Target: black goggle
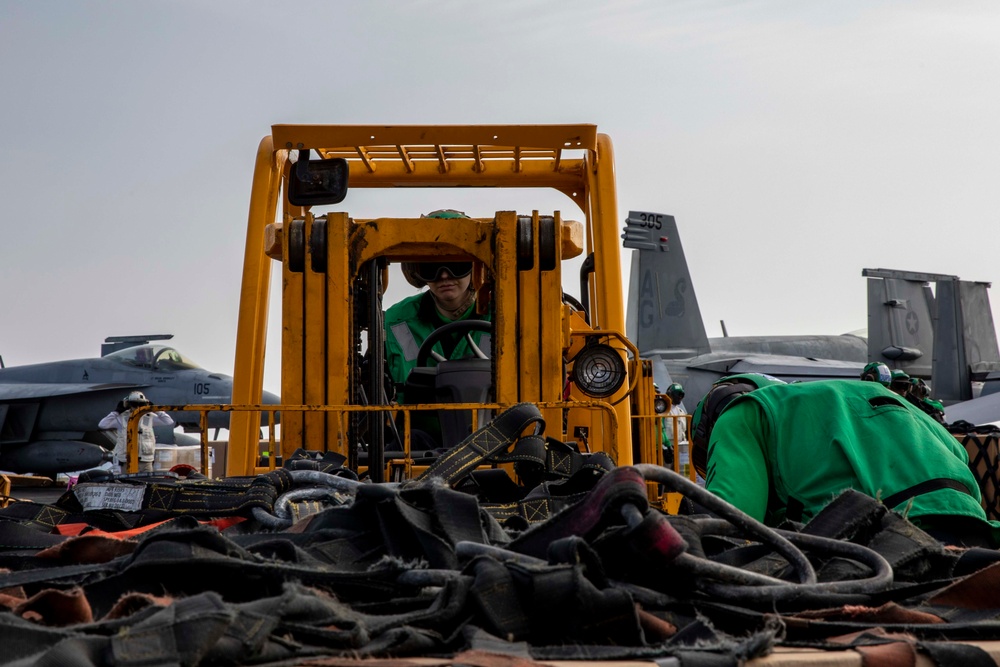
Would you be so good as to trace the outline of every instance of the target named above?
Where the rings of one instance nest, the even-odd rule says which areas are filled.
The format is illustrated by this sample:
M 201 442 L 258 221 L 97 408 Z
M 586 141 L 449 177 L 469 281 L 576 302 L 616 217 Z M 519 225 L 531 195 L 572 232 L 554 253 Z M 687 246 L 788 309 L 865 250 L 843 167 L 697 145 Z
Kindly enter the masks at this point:
M 440 279 L 442 272 L 446 271 L 452 278 L 463 278 L 471 274 L 472 270 L 472 262 L 450 262 L 444 263 L 422 262 L 417 264 L 416 269 L 416 275 L 423 280 L 427 282 L 433 282 Z

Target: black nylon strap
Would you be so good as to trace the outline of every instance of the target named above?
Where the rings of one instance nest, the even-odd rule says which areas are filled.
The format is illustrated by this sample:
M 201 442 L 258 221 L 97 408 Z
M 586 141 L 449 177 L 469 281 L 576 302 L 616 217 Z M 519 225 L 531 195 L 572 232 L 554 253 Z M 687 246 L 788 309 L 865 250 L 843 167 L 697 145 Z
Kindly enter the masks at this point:
M 481 507 L 501 524 L 515 517 L 521 518 L 529 525 L 545 521 L 560 510 L 584 498 L 585 494 L 555 498 L 551 496 L 528 498 L 518 501 L 507 503 L 483 503 Z
M 914 497 L 933 491 L 948 488 L 972 495 L 966 486 L 958 481 L 946 478 L 935 478 L 917 484 L 889 496 L 882 501 L 886 508 L 891 509 Z M 786 506 L 786 520 L 800 522 L 803 516 L 804 506 L 802 502 L 795 498 L 789 496 Z
M 484 427 L 471 434 L 467 438 L 437 459 L 418 479 L 438 477 L 449 483 L 459 480 L 485 461 L 506 450 L 529 425 L 536 424 L 536 430 L 540 431 L 544 426 L 544 421 L 537 406 L 530 403 L 519 403 L 502 412 Z
M 601 529 L 606 523 L 606 517 L 611 520 L 621 520 L 618 512 L 624 503 L 634 504 L 642 513 L 649 509 L 645 481 L 635 468 L 625 467 L 615 469 L 602 476 L 595 487 L 582 501 L 555 515 L 550 520 L 524 532 L 509 545 L 510 550 L 545 559 L 549 543 L 574 534 L 586 538 Z
M 936 478 L 919 483 L 892 495 L 884 499 L 883 503 L 887 508 L 891 509 L 916 496 L 942 489 L 951 489 L 959 491 L 966 494 L 973 495 L 965 485 L 958 481 L 946 478 Z

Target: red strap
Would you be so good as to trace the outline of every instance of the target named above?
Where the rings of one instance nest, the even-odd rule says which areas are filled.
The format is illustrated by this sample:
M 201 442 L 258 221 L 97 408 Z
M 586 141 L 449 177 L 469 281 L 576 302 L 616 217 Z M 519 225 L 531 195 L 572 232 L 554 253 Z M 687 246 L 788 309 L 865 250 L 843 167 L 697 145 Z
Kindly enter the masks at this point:
M 106 536 L 118 539 L 127 539 L 144 533 L 172 519 L 162 521 L 131 529 L 121 531 L 109 532 L 94 528 L 85 523 L 68 523 L 55 526 L 55 533 L 62 535 L 76 536 L 82 534 Z M 246 520 L 245 517 L 232 516 L 198 522 L 203 525 L 209 525 L 217 527 L 220 531 Z

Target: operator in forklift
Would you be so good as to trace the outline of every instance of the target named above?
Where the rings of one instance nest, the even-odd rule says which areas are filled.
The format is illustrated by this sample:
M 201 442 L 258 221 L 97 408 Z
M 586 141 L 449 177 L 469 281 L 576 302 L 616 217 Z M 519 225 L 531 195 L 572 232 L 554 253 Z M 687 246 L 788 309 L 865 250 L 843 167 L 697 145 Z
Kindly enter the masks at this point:
M 384 323 L 386 338 L 386 365 L 396 391 L 397 403 L 454 402 L 486 402 L 490 398 L 486 395 L 492 383 L 487 377 L 491 370 L 488 363 L 470 369 L 467 363 L 461 370 L 486 370 L 486 379 L 480 371 L 473 387 L 463 387 L 455 391 L 441 391 L 441 382 L 435 375 L 424 377 L 424 370 L 431 358 L 438 362 L 469 359 L 489 360 L 491 345 L 491 313 L 478 314 L 476 308 L 476 289 L 472 282 L 473 262 L 429 262 L 403 262 L 402 271 L 407 281 L 417 289 L 428 288 L 393 305 L 385 312 Z M 456 443 L 447 441 L 466 434 L 459 432 L 454 437 L 442 439 L 441 425 L 438 419 L 427 413 L 414 413 L 412 438 L 414 450 L 431 450 Z M 464 213 L 452 210 L 440 210 L 422 217 L 439 218 L 467 218 Z

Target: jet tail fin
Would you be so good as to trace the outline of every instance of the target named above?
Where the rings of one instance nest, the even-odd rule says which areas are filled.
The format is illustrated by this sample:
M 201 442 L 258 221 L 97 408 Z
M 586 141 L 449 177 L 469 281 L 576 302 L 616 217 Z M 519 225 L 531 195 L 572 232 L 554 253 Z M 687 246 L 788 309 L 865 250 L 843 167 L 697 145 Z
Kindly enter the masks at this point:
M 947 403 L 973 398 L 973 382 L 984 380 L 990 372 L 1000 372 L 1000 355 L 988 293 L 989 283 L 960 280 L 957 276 L 881 269 L 864 269 L 863 273 L 868 279 L 869 361 L 882 361 L 911 375 L 931 380 L 934 397 Z
M 1000 355 L 988 293 L 989 283 L 955 280 L 937 282 L 937 314 L 935 328 L 933 373 L 933 389 L 936 399 L 949 402 L 973 399 L 972 385 L 973 381 L 983 381 L 990 372 L 1000 371 Z
M 666 357 L 687 357 L 710 352 L 710 347 L 674 216 L 646 212 L 630 211 L 623 236 L 625 248 L 633 248 L 631 267 L 626 326 L 627 334 L 642 354 L 656 353 Z
M 863 270 L 862 275 L 868 278 L 868 360 L 885 362 L 890 368 L 903 370 L 909 375 L 929 379 L 932 374 L 935 298 L 929 283 L 956 277 L 944 275 L 875 268 Z

